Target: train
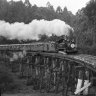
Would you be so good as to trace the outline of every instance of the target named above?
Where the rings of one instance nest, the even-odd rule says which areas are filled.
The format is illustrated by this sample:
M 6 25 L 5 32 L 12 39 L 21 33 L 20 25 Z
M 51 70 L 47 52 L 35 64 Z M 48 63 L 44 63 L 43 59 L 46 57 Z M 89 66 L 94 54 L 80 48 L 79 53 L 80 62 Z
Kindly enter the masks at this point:
M 12 44 L 0 45 L 0 50 L 10 50 L 8 51 L 12 50 L 16 51 L 14 50 L 23 50 L 30 51 L 34 51 L 37 52 L 35 51 L 42 52 L 40 51 L 45 52 L 57 52 L 62 51 L 66 53 L 74 53 L 78 52 L 77 47 L 77 45 L 75 41 L 73 40 L 75 39 L 70 40 L 65 38 L 60 38 L 60 39 L 54 42 L 53 41 L 47 42 L 37 42 L 25 44 Z
M 71 39 L 67 37 L 62 37 L 64 38 L 60 38 L 56 43 L 56 50 L 58 51 L 62 51 L 66 53 L 77 53 L 78 51 L 77 44 L 75 38 L 71 38 Z

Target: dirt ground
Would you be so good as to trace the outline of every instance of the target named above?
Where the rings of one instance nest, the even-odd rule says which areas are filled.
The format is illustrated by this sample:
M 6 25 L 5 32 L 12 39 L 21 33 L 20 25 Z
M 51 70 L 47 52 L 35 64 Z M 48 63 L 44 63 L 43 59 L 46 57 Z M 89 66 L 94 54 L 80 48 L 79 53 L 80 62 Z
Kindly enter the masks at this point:
M 22 93 L 19 93 L 15 94 L 3 94 L 0 96 L 39 96 L 41 95 L 33 94 L 26 94 Z
M 0 96 L 61 96 L 61 93 L 55 94 L 54 92 L 50 93 L 46 93 L 45 91 L 40 92 L 40 90 L 33 90 L 33 86 L 27 86 L 24 84 L 22 88 L 21 88 L 15 92 L 10 92 L 4 93 Z M 24 82 L 23 81 L 23 83 L 24 83 Z
M 0 96 L 62 96 L 59 94 L 47 93 L 42 93 L 36 92 L 38 93 L 24 93 L 26 94 L 22 93 L 18 93 L 16 94 L 17 93 L 13 94 L 3 94 Z

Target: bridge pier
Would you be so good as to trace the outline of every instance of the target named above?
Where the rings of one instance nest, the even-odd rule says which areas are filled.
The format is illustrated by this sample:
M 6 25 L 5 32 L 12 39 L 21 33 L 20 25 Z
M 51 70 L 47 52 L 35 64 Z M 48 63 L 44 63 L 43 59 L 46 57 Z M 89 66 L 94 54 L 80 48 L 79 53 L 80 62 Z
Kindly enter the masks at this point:
M 39 58 L 37 56 L 35 59 L 35 70 L 36 74 L 35 72 L 36 76 L 35 74 L 36 78 L 39 74 L 39 65 L 38 67 L 39 63 Z
M 56 62 L 54 58 L 52 59 L 52 63 L 53 75 L 53 84 L 54 86 L 53 88 L 55 91 L 56 87 L 56 71 L 55 70 L 56 66 Z
M 28 65 L 28 78 L 31 78 L 33 73 L 32 74 L 33 69 L 32 71 L 32 65 L 33 63 L 29 61 L 33 61 L 30 59 L 32 59 L 32 55 L 31 57 L 27 58 L 26 64 Z
M 21 78 L 23 76 L 23 72 L 22 67 L 23 69 L 22 63 L 18 64 L 20 65 L 19 68 L 19 72 Z
M 84 66 L 80 66 L 79 68 L 78 66 L 78 80 L 76 88 L 75 94 L 78 94 L 88 95 L 89 91 L 89 88 L 88 87 L 81 92 L 80 92 L 77 90 L 81 90 L 83 86 L 85 86 L 89 83 L 90 77 L 89 73 L 90 75 L 90 71 L 86 68 Z M 76 92 L 78 91 L 78 93 Z
M 45 71 L 45 78 L 44 76 L 45 80 L 48 76 L 49 72 L 48 61 L 48 57 L 45 57 L 44 59 Z

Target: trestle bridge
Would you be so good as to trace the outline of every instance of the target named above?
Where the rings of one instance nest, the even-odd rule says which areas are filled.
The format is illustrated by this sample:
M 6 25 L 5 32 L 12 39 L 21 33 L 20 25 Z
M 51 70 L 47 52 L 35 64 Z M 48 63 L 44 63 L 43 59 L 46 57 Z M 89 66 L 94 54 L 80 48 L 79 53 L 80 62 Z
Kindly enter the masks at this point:
M 42 93 L 42 91 L 58 93 L 61 92 L 63 96 L 73 96 L 82 94 L 84 95 L 93 94 L 90 90 L 91 88 L 92 90 L 94 86 L 96 86 L 94 82 L 96 81 L 96 56 L 94 56 L 83 54 L 67 55 L 62 53 L 57 53 L 39 52 L 34 52 L 30 51 L 32 52 L 26 52 L 26 56 L 25 54 L 23 58 L 20 58 L 16 61 L 10 59 L 10 64 L 13 72 L 17 72 L 18 71 L 21 77 L 26 77 L 26 75 L 29 82 L 31 80 L 32 85 L 33 83 L 33 88 L 36 89 L 40 90 Z M 9 52 L 9 49 L 8 52 L 7 51 L 7 50 L 2 53 L 4 54 Z M 11 50 L 12 53 L 14 53 L 14 49 L 13 51 Z M 16 54 L 19 52 L 15 52 Z M 21 52 L 20 50 L 19 54 Z

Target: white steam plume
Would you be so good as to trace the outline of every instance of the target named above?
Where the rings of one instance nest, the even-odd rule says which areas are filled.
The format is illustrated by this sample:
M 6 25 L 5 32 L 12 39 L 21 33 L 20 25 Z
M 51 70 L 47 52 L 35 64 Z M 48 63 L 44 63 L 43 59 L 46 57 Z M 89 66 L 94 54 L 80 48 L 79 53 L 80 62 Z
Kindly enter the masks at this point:
M 11 23 L 11 24 L 7 22 L 3 21 L 0 21 L 0 36 L 3 36 L 9 39 L 13 39 L 24 40 L 30 39 L 33 40 L 37 40 L 39 39 L 39 35 L 46 34 L 48 36 L 52 36 L 50 35 L 54 34 L 58 36 L 65 35 L 69 35 L 70 30 L 74 31 L 73 30 L 72 27 L 71 27 L 68 25 L 63 21 L 56 19 L 51 21 L 41 20 L 33 20 L 31 23 L 27 24 L 15 22 L 16 23 Z

